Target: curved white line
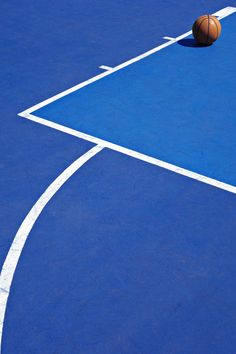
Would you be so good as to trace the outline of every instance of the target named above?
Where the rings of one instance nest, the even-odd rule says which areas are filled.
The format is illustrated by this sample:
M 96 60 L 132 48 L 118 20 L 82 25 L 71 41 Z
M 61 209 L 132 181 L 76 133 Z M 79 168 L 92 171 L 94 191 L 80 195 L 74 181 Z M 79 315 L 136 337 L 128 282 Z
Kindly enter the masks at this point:
M 103 147 L 97 145 L 91 149 L 75 161 L 60 174 L 49 186 L 37 201 L 31 209 L 25 218 L 17 232 L 8 253 L 3 265 L 0 276 L 0 353 L 1 351 L 2 335 L 6 309 L 9 294 L 15 271 L 20 257 L 26 241 L 28 237 L 30 232 L 41 213 L 44 208 L 51 199 L 62 186 L 77 170 L 89 160 L 103 149 Z

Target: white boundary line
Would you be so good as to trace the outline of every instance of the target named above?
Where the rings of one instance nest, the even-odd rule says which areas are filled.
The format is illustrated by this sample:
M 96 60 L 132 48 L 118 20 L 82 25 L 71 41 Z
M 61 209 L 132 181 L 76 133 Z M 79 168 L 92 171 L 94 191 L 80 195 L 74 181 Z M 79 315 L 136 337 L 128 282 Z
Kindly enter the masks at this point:
M 68 89 L 41 102 L 27 109 L 18 115 L 23 116 L 27 113 L 31 113 L 36 110 L 43 107 L 48 104 L 84 87 L 94 82 L 114 73 L 115 72 L 122 69 L 155 53 L 163 49 L 190 35 L 192 32 L 191 30 L 177 37 L 173 41 L 169 41 L 158 46 L 142 54 L 123 63 L 111 69 L 93 77 Z M 230 15 L 236 12 L 236 7 L 226 7 L 214 13 L 213 15 L 217 16 L 221 19 Z
M 227 191 L 234 193 L 236 193 L 236 187 L 202 175 L 182 168 L 143 154 L 126 148 L 109 142 L 72 129 L 36 116 L 31 113 L 47 105 L 48 104 L 61 98 L 88 85 L 130 65 L 151 55 L 169 46 L 190 35 L 193 31 L 189 31 L 165 43 L 119 65 L 87 80 L 44 101 L 35 105 L 19 114 L 20 116 L 47 126 L 78 137 L 122 153 L 147 162 L 164 168 L 180 174 L 197 180 Z M 227 7 L 212 14 L 220 19 L 222 19 L 236 12 L 236 7 Z
M 101 151 L 103 147 L 97 145 L 83 155 L 81 156 L 62 172 L 49 186 L 33 206 L 25 218 L 17 232 L 8 253 L 3 265 L 0 276 L 0 353 L 1 351 L 2 335 L 6 309 L 8 299 L 15 271 L 24 246 L 31 230 L 44 208 L 66 181 L 82 166 L 89 160 Z
M 85 140 L 89 141 L 93 143 L 127 155 L 132 157 L 146 162 L 166 169 L 185 176 L 202 182 L 224 190 L 229 192 L 236 193 L 236 187 L 202 175 L 185 169 L 163 161 L 149 156 L 138 152 L 104 140 L 78 131 L 44 119 L 33 115 L 29 113 L 21 116 L 24 117 L 35 122 L 42 124 L 49 127 L 63 132 Z
M 186 37 L 192 33 L 192 31 L 189 31 L 176 38 L 175 41 L 169 41 L 162 44 L 146 52 L 119 65 L 113 68 L 95 76 L 83 82 L 76 85 L 71 88 L 64 91 L 33 106 L 18 114 L 23 117 L 26 113 L 31 113 L 67 95 L 93 83 L 126 67 L 151 55 L 159 51 L 164 48 L 165 48 Z
M 212 14 L 214 16 L 218 17 L 218 19 L 221 19 L 230 15 L 234 13 L 235 11 L 236 13 L 236 7 L 235 7 L 230 6 L 226 7 Z
M 98 153 L 105 147 L 112 149 L 147 162 L 164 168 L 189 177 L 214 186 L 231 192 L 236 193 L 236 187 L 212 179 L 148 156 L 82 133 L 60 125 L 43 119 L 30 114 L 34 111 L 66 95 L 92 83 L 127 66 L 144 58 L 190 35 L 191 31 L 182 35 L 126 62 L 108 70 L 104 73 L 96 76 L 40 103 L 30 108 L 19 114 L 20 116 L 34 121 L 64 132 L 92 142 L 101 144 L 95 146 L 82 156 L 75 161 L 55 179 L 38 200 L 31 209 L 25 218 L 17 232 L 4 262 L 0 276 L 0 352 L 1 350 L 3 327 L 7 303 L 15 271 L 25 243 L 36 221 L 44 208 L 62 186 L 81 166 Z M 227 7 L 213 14 L 221 19 L 229 15 L 236 12 L 236 7 Z

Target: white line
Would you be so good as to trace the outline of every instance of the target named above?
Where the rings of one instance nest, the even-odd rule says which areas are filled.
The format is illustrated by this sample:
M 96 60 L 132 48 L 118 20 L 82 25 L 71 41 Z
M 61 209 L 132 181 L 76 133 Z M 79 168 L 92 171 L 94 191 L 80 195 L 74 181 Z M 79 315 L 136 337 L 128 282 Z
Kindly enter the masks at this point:
M 165 43 L 146 52 L 134 58 L 115 67 L 111 70 L 105 72 L 95 76 L 83 82 L 76 85 L 75 86 L 60 93 L 35 105 L 24 111 L 20 114 L 26 113 L 30 113 L 43 107 L 54 101 L 59 99 L 88 85 L 95 82 L 124 68 L 151 55 L 164 48 L 169 46 L 176 42 L 173 42 L 169 41 Z M 176 40 L 179 40 L 191 34 L 191 31 L 190 31 L 176 38 Z
M 216 187 L 225 190 L 229 192 L 236 193 L 236 187 L 205 176 L 185 169 L 180 167 L 163 161 L 135 151 L 95 137 L 64 126 L 44 119 L 33 115 L 24 113 L 25 114 L 19 114 L 23 117 L 33 121 L 63 132 L 102 146 L 132 157 L 149 163 L 166 169 L 185 176 Z
M 33 115 L 30 113 L 54 101 L 86 86 L 109 75 L 151 55 L 159 51 L 160 50 L 169 46 L 190 35 L 193 31 L 189 31 L 169 41 L 140 55 L 121 64 L 108 71 L 107 71 L 81 83 L 48 99 L 18 114 L 20 116 L 53 128 L 78 137 L 104 146 L 114 150 L 161 167 L 211 185 L 236 194 L 236 187 L 216 180 L 196 173 L 154 158 L 103 140 L 69 128 Z M 212 14 L 221 19 L 230 15 L 236 11 L 236 7 L 227 7 Z
M 24 246 L 30 232 L 41 213 L 44 208 L 56 193 L 69 178 L 83 165 L 89 160 L 103 149 L 103 147 L 97 145 L 91 149 L 86 153 L 80 157 L 75 161 L 60 174 L 49 186 L 34 205 L 29 212 L 22 223 L 16 234 L 8 253 L 3 265 L 0 277 L 0 350 L 1 352 L 2 334 L 6 308 L 12 282 L 16 268 Z
M 100 66 L 99 67 L 99 68 L 104 70 L 109 71 L 113 70 L 113 68 L 108 66 L 102 65 Z
M 236 7 L 232 7 L 231 6 L 224 8 L 218 11 L 213 14 L 215 16 L 219 18 L 217 19 L 221 19 L 230 15 L 234 13 L 235 11 L 236 13 Z
M 23 113 L 31 113 L 36 110 L 43 107 L 48 104 L 65 96 L 90 84 L 107 76 L 130 65 L 147 57 L 163 49 L 190 35 L 192 32 L 191 30 L 175 38 L 175 40 L 164 43 L 142 54 L 123 63 L 111 69 L 93 77 L 83 82 L 78 84 L 73 87 L 62 92 L 35 105 L 24 111 L 20 113 L 21 117 Z M 221 19 L 230 15 L 236 11 L 236 7 L 227 7 L 220 10 L 212 15 L 220 16 L 220 20 Z
M 153 54 L 173 44 L 177 41 L 182 39 L 186 37 L 192 33 L 192 31 L 188 31 L 175 39 L 175 41 L 169 41 L 158 46 L 142 54 L 123 63 L 115 67 L 110 70 L 95 76 L 83 82 L 76 85 L 71 88 L 66 90 L 39 103 L 20 113 L 20 115 L 27 113 L 32 113 L 32 112 L 41 108 L 56 100 L 57 100 L 90 84 L 95 82 L 124 68 Z
M 176 39 L 174 37 L 164 36 L 163 39 L 170 41 L 175 41 Z

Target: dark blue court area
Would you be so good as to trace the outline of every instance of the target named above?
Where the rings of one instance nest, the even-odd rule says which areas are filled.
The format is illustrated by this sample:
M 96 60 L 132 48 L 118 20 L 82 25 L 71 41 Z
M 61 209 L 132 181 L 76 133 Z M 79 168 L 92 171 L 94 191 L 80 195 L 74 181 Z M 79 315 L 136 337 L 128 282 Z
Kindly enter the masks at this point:
M 236 197 L 234 191 L 236 184 L 236 103 L 236 73 L 235 64 L 236 13 L 221 19 L 222 35 L 211 47 L 196 47 L 190 36 L 124 68 L 32 112 L 35 117 L 43 118 L 42 124 L 19 117 L 19 113 L 102 72 L 101 65 L 114 67 L 166 42 L 165 36 L 176 37 L 190 30 L 195 19 L 202 14 L 215 12 L 236 4 L 221 0 L 211 1 L 115 1 L 21 1 L 13 1 L 0 3 L 1 62 L 0 189 L 0 265 L 0 353 L 8 354 L 234 354 L 236 345 Z M 170 164 L 191 172 L 184 175 L 118 151 L 121 147 Z M 96 138 L 89 141 L 43 125 L 46 120 Z M 194 172 L 205 177 L 204 183 L 194 178 Z M 109 149 L 102 141 L 114 144 L 117 148 Z M 229 190 L 220 187 L 222 183 L 230 186 Z

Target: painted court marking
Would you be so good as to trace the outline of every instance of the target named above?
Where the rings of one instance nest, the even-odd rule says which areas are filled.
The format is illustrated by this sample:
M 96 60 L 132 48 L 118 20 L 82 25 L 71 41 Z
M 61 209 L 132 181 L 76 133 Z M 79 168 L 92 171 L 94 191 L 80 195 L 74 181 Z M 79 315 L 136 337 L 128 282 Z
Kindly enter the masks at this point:
M 175 172 L 189 177 L 214 186 L 231 192 L 236 193 L 236 187 L 212 179 L 184 169 L 165 162 L 109 142 L 97 138 L 40 118 L 30 113 L 56 100 L 96 81 L 144 58 L 190 35 L 191 30 L 176 38 L 168 37 L 164 37 L 165 39 L 169 38 L 169 41 L 153 49 L 113 68 L 103 66 L 99 67 L 107 71 L 52 97 L 30 108 L 19 114 L 20 116 L 64 132 L 92 142 L 98 144 L 76 160 L 59 175 L 49 186 L 33 206 L 25 218 L 17 232 L 8 253 L 3 265 L 0 276 L 0 353 L 1 349 L 3 328 L 7 303 L 15 271 L 21 254 L 30 232 L 44 208 L 57 192 L 76 171 L 88 161 L 106 147 L 116 151 Z M 227 7 L 213 14 L 220 19 L 230 15 L 236 11 L 236 7 Z
M 113 68 L 105 65 L 101 65 L 100 67 L 99 65 L 99 68 L 104 70 L 109 71 L 113 70 Z
M 164 36 L 163 39 L 170 41 L 175 41 L 175 38 L 174 37 Z
M 227 191 L 234 193 L 236 193 L 236 187 L 211 178 L 185 169 L 158 159 L 154 158 L 106 141 L 72 129 L 36 116 L 31 113 L 41 108 L 48 104 L 84 87 L 102 78 L 126 67 L 140 60 L 157 52 L 162 49 L 167 47 L 188 36 L 193 32 L 189 31 L 175 38 L 169 37 L 162 37 L 169 40 L 167 42 L 117 66 L 112 68 L 103 65 L 99 66 L 106 71 L 83 82 L 48 99 L 18 114 L 20 116 L 47 126 L 78 137 L 122 153 L 144 161 L 158 166 L 188 177 Z M 236 7 L 227 7 L 212 14 L 220 19 L 222 19 L 236 12 Z
M 236 187 L 216 180 L 194 172 L 185 169 L 163 161 L 138 152 L 115 144 L 78 131 L 44 119 L 33 115 L 28 113 L 23 116 L 24 117 L 35 122 L 42 124 L 49 127 L 63 132 L 99 145 L 132 157 L 146 162 L 166 169 L 171 171 L 213 186 L 227 191 L 229 192 L 236 193 Z
M 3 265 L 0 276 L 0 353 L 1 351 L 2 335 L 6 308 L 11 286 L 16 268 L 27 238 L 34 225 L 44 208 L 57 192 L 75 172 L 89 160 L 101 151 L 104 147 L 97 145 L 83 155 L 76 160 L 59 175 L 49 186 L 33 206 L 25 218 L 17 232 L 8 253 Z
M 175 38 L 175 41 L 170 41 L 162 44 L 146 52 L 119 65 L 115 67 L 110 70 L 95 76 L 66 90 L 43 101 L 18 114 L 22 117 L 27 113 L 32 113 L 32 112 L 41 108 L 67 95 L 84 87 L 98 80 L 102 79 L 102 78 L 126 67 L 151 55 L 163 49 L 188 36 L 193 32 L 191 30 Z M 236 12 L 236 7 L 226 7 L 212 14 L 219 17 L 220 20 Z

